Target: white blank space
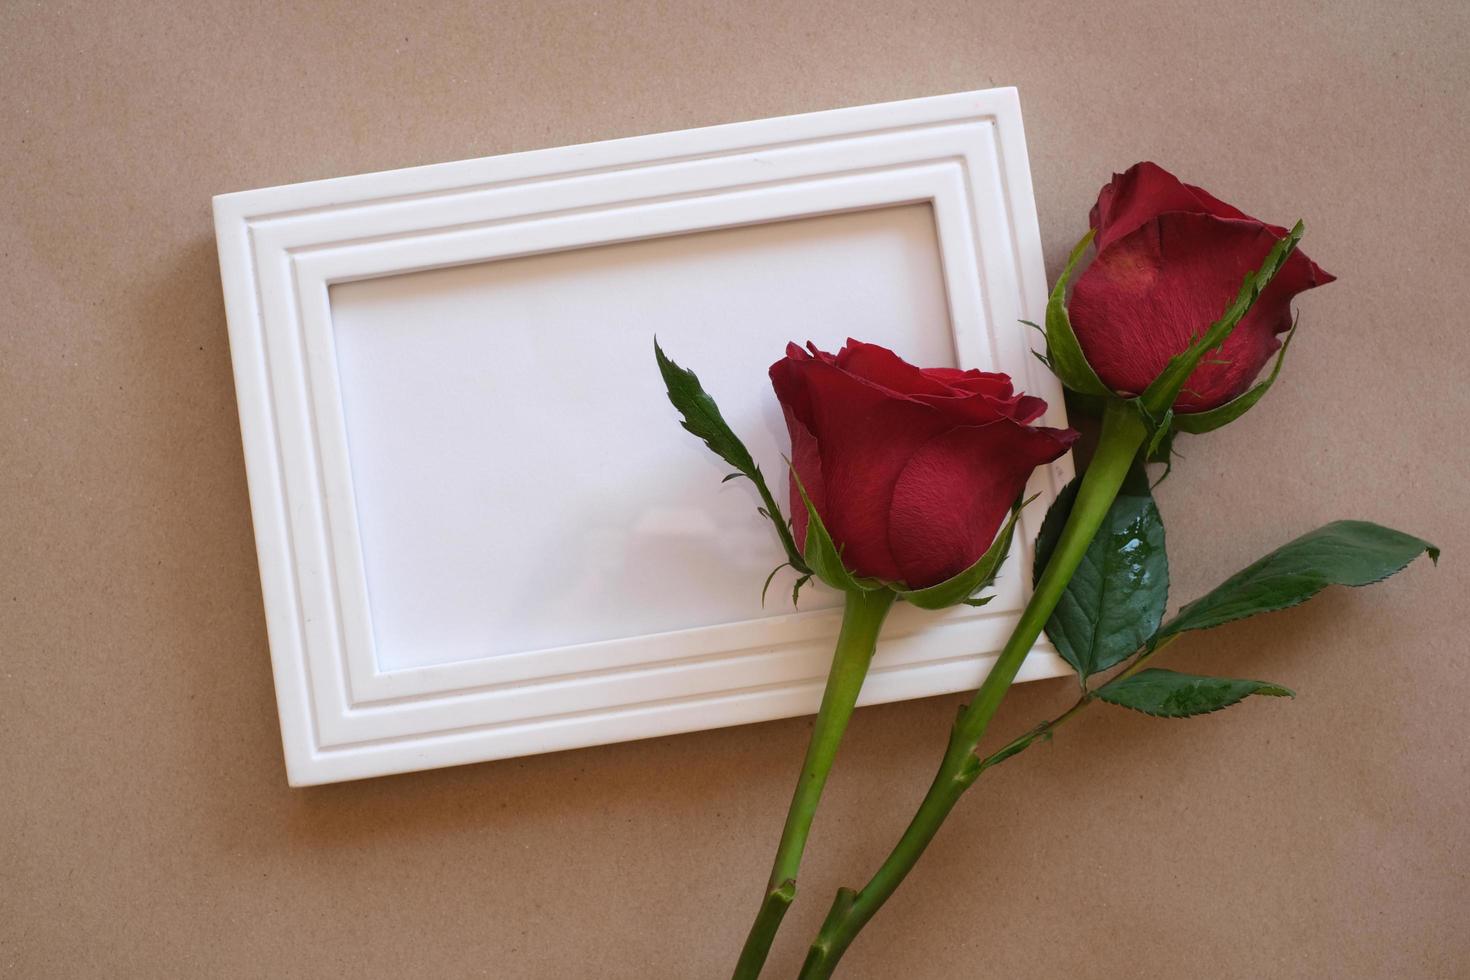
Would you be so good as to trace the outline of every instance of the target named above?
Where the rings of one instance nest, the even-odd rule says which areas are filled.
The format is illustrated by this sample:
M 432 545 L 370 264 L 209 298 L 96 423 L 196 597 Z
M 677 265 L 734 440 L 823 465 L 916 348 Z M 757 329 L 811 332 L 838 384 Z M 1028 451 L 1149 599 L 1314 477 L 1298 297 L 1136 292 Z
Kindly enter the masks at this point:
M 912 205 L 572 251 L 336 285 L 331 295 L 351 461 L 379 666 L 391 670 L 789 613 L 790 573 L 778 575 L 762 610 L 760 584 L 782 557 L 771 527 L 754 512 L 759 500 L 748 481 L 719 482 L 729 469 L 679 426 L 654 363 L 653 335 L 673 359 L 697 372 L 787 507 L 784 422 L 765 373 L 790 339 L 834 350 L 849 336 L 887 345 L 923 365 L 952 365 L 954 354 L 931 207 Z M 803 592 L 803 610 L 838 603 L 832 593 Z

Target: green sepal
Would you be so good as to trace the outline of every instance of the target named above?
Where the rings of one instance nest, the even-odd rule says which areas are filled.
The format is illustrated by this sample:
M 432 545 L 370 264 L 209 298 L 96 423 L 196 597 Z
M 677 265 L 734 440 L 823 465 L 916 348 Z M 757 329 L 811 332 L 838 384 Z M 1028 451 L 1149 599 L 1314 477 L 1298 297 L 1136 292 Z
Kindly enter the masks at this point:
M 776 501 L 748 450 L 725 421 L 713 398 L 704 390 L 696 375 L 668 358 L 654 338 L 657 363 L 666 386 L 669 400 L 681 415 L 681 425 L 689 432 L 704 441 L 708 448 L 739 472 L 726 475 L 722 482 L 727 482 L 737 476 L 744 476 L 754 483 L 764 504 L 758 511 L 774 525 L 790 566 L 803 573 L 809 570 Z
M 1148 463 L 1156 463 L 1171 464 L 1174 438 L 1177 433 L 1176 428 L 1165 428 L 1162 433 L 1156 432 L 1151 439 L 1145 458 Z M 1175 415 L 1175 419 L 1181 418 Z
M 1064 388 L 1064 398 L 1069 418 L 1081 416 L 1092 418 L 1102 418 L 1108 399 L 1101 396 L 1088 395 L 1069 389 Z
M 1098 699 L 1156 717 L 1183 718 L 1217 711 L 1235 704 L 1252 695 L 1283 697 L 1295 697 L 1294 692 L 1287 688 L 1266 682 L 1190 675 L 1157 668 L 1148 668 L 1135 675 L 1114 680 L 1096 691 Z
M 822 582 L 835 589 L 846 592 L 870 592 L 885 587 L 879 581 L 854 575 L 842 562 L 841 555 L 793 467 L 791 471 L 792 476 L 808 514 L 808 524 L 806 534 L 805 567 Z
M 1212 628 L 1233 621 L 1298 605 L 1331 585 L 1359 587 L 1379 582 L 1398 572 L 1423 553 L 1437 564 L 1439 549 L 1425 540 L 1371 522 L 1346 520 L 1329 523 L 1286 544 L 1238 572 L 1208 594 L 1184 606 L 1149 642 L 1155 648 L 1165 638 L 1188 631 Z
M 1085 678 L 1123 662 L 1147 641 L 1159 626 L 1167 603 L 1169 575 L 1163 522 L 1152 497 L 1142 465 L 1135 463 L 1046 624 L 1046 633 L 1085 686 Z M 1062 493 L 1047 516 L 1037 540 L 1036 557 L 1037 579 L 1051 556 L 1076 496 L 1075 480 Z
M 986 552 L 965 570 L 940 583 L 921 589 L 907 591 L 895 588 L 897 597 L 919 608 L 937 610 L 962 603 L 977 606 L 990 601 L 990 597 L 971 600 L 975 593 L 991 585 L 1009 552 L 1016 523 L 1022 509 L 1033 500 L 1034 496 L 1013 506 L 1009 517 Z
M 1219 428 L 1237 419 L 1256 404 L 1273 385 L 1280 373 L 1288 347 L 1297 330 L 1295 323 L 1284 339 L 1271 371 L 1266 379 L 1234 399 L 1208 411 L 1175 415 L 1174 425 L 1177 430 L 1193 434 L 1202 434 Z
M 1172 408 L 1166 410 L 1157 421 L 1148 440 L 1144 454 L 1146 459 L 1151 462 L 1158 461 L 1158 457 L 1162 454 L 1165 462 L 1168 458 L 1168 453 L 1172 451 L 1173 424 L 1176 417 Z
M 764 607 L 768 590 L 770 585 L 778 573 L 784 568 L 791 567 L 789 562 L 784 562 L 775 567 L 769 574 L 763 585 L 761 592 L 761 605 Z M 795 604 L 794 598 L 792 603 Z
M 1108 398 L 1116 396 L 1099 378 L 1083 353 L 1071 324 L 1065 301 L 1066 286 L 1076 265 L 1095 236 L 1095 231 L 1089 230 L 1073 249 L 1050 295 L 1045 316 L 1045 333 L 1047 352 L 1043 361 L 1064 386 L 1085 395 Z
M 1206 353 L 1219 347 L 1227 339 L 1295 250 L 1304 232 L 1304 224 L 1299 220 L 1288 234 L 1277 242 L 1268 253 L 1259 269 L 1247 275 L 1239 291 L 1220 319 L 1216 321 L 1184 351 L 1170 359 L 1163 370 L 1136 401 L 1139 409 L 1145 420 L 1155 425 L 1174 404 L 1188 379 Z
M 797 607 L 801 588 L 808 584 L 812 580 L 813 575 L 809 572 L 802 575 L 794 582 L 791 596 L 793 607 Z

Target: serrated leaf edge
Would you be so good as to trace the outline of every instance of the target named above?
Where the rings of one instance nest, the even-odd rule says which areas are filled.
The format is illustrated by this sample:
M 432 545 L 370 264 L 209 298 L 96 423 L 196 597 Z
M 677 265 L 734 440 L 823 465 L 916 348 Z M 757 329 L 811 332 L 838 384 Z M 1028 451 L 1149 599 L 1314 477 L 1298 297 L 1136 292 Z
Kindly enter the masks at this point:
M 1294 699 L 1297 692 L 1278 684 L 1247 679 L 1217 677 L 1204 675 L 1194 675 L 1157 668 L 1150 668 L 1130 677 L 1115 679 L 1094 692 L 1097 698 L 1115 706 L 1151 717 L 1173 720 L 1180 720 L 1215 713 L 1240 703 L 1252 696 L 1286 697 Z M 1168 674 L 1190 681 L 1220 681 L 1237 684 L 1241 683 L 1259 685 L 1256 689 L 1245 692 L 1238 697 L 1207 709 L 1187 714 L 1173 714 L 1151 711 L 1107 697 L 1106 692 L 1116 684 L 1146 676 L 1151 673 Z
M 1301 605 L 1331 587 L 1363 588 L 1380 583 L 1402 571 L 1425 553 L 1436 567 L 1441 549 L 1421 538 L 1374 522 L 1356 522 L 1346 519 L 1327 523 L 1303 534 L 1250 563 L 1229 576 L 1217 586 L 1198 598 L 1184 605 L 1169 622 L 1163 624 L 1148 643 L 1151 650 L 1165 639 L 1187 632 L 1212 629 L 1259 615 L 1286 610 Z M 1211 596 L 1232 579 L 1317 531 L 1342 523 L 1363 523 L 1413 539 L 1421 545 L 1421 550 L 1416 552 L 1402 564 L 1373 579 L 1356 584 L 1328 582 L 1309 593 L 1268 609 L 1239 613 L 1206 625 L 1178 629 L 1175 624 L 1184 618 L 1192 606 Z

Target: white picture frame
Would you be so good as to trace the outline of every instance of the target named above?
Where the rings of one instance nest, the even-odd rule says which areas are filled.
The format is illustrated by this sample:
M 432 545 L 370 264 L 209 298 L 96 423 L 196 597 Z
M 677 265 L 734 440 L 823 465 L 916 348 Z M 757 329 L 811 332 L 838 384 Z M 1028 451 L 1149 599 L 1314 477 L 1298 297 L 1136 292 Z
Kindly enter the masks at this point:
M 1023 320 L 1043 319 L 1047 289 L 1017 92 L 1007 88 L 828 111 L 220 195 L 213 203 L 250 496 L 288 778 L 292 785 L 316 784 L 767 720 L 815 711 L 841 615 L 833 596 L 809 592 L 793 612 L 786 578 L 762 609 L 744 565 L 782 556 L 744 481 L 721 486 L 719 464 L 678 426 L 653 364 L 653 332 L 676 360 L 699 373 L 784 499 L 778 408 L 760 367 L 782 355 L 764 334 L 837 342 L 849 322 L 906 354 L 945 349 L 956 366 L 1003 370 L 1051 405 L 1044 424 L 1065 425 L 1060 387 L 1033 356 Z M 1031 544 L 1047 506 L 1072 473 L 1069 455 L 1040 470 L 992 604 L 937 614 L 899 608 L 890 619 L 859 703 L 872 704 L 977 687 L 1030 593 Z M 642 427 L 596 434 L 607 453 L 584 465 L 555 450 L 562 437 L 589 451 L 582 425 L 608 414 Z M 1054 676 L 1068 669 L 1043 640 L 1025 663 L 1020 680 Z M 549 604 L 520 617 L 509 610 L 522 575 Z M 583 534 L 605 514 L 616 526 Z M 548 401 L 560 386 L 578 398 Z

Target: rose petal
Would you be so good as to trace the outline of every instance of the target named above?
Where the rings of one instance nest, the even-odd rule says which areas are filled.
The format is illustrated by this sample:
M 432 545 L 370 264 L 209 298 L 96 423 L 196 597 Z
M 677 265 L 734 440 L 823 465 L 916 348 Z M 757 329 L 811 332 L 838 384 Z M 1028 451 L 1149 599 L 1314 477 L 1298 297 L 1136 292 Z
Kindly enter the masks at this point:
M 1013 382 L 1007 374 L 995 373 L 975 372 L 967 372 L 965 376 L 954 381 L 952 387 L 973 394 L 986 394 L 997 398 L 1008 399 L 1014 396 Z
M 1015 400 L 1014 411 L 1011 418 L 1020 423 L 1030 423 L 1040 418 L 1047 410 L 1047 403 L 1041 398 L 1028 395 L 1021 395 Z
M 836 364 L 836 356 L 830 353 L 818 349 L 813 342 L 808 341 L 806 348 L 814 358 L 830 364 Z M 790 347 L 793 345 L 788 345 L 788 354 Z
M 1182 185 L 1200 201 L 1198 210 L 1221 218 L 1257 221 L 1258 220 L 1235 207 L 1217 198 L 1199 186 L 1187 183 Z M 1288 230 L 1261 221 L 1279 237 L 1283 237 Z
M 1025 486 L 1034 468 L 1060 457 L 1077 437 L 1076 431 L 1028 427 L 1005 419 L 990 425 L 956 427 L 933 436 L 912 454 L 894 484 L 888 530 L 890 547 L 904 583 L 911 589 L 925 588 L 948 579 L 969 567 L 990 547 L 1009 510 Z
M 944 383 L 962 393 L 976 394 L 981 393 L 1004 399 L 1012 397 L 1013 387 L 1011 378 L 1003 373 L 984 372 L 977 369 L 962 370 L 957 368 L 938 367 L 921 369 L 924 375 Z
M 914 395 L 916 400 L 933 407 L 942 412 L 952 425 L 984 425 L 1005 417 L 1020 422 L 1031 422 L 1046 411 L 1046 402 L 1033 396 L 1021 395 L 1004 398 L 997 398 L 987 394 L 960 394 L 955 396 L 941 397 L 926 395 Z
M 1211 214 L 1217 217 L 1250 220 L 1254 219 L 1196 186 L 1184 183 L 1168 171 L 1152 162 L 1144 160 L 1121 174 L 1114 174 L 1112 180 L 1102 188 L 1090 216 L 1091 225 L 1097 232 L 1096 247 L 1099 251 L 1161 214 L 1173 211 Z M 1285 234 L 1285 229 L 1273 229 L 1279 238 Z
M 828 512 L 825 483 L 817 441 L 807 426 L 797 418 L 789 407 L 782 406 L 792 445 L 791 465 L 793 473 L 801 477 L 801 484 L 819 515 Z M 799 547 L 804 551 L 809 520 L 809 515 L 797 486 L 795 476 L 790 476 L 790 499 L 793 535 Z
M 1172 211 L 1158 216 L 1104 248 L 1078 280 L 1070 302 L 1071 322 L 1089 362 L 1105 384 L 1124 395 L 1138 395 L 1159 375 L 1170 358 L 1184 349 L 1225 311 L 1247 274 L 1257 268 L 1278 237 L 1260 222 L 1220 218 L 1207 214 Z M 1218 406 L 1244 392 L 1280 344 L 1276 335 L 1290 328 L 1290 299 L 1298 293 L 1333 280 L 1298 250 L 1220 349 L 1207 355 L 1189 379 L 1175 407 L 1179 411 L 1199 411 Z
M 810 430 L 811 404 L 802 369 L 803 363 L 812 361 L 812 356 L 793 343 L 788 345 L 786 358 L 773 364 L 768 372 L 787 425 L 792 447 L 790 459 L 794 475 L 788 477 L 793 534 L 799 548 L 804 549 L 809 517 L 797 487 L 796 476 L 800 476 L 801 482 L 818 513 L 825 512 L 825 487 L 816 441 Z
M 898 394 L 909 395 L 924 393 L 938 395 L 953 394 L 950 386 L 901 358 L 890 349 L 877 345 L 860 342 L 850 338 L 836 357 L 835 366 Z
M 798 362 L 789 358 L 772 366 L 771 374 L 778 396 L 815 440 L 819 464 L 793 459 L 805 484 L 809 473 L 821 475 L 823 502 L 812 499 L 835 542 L 841 548 L 845 564 L 860 575 L 892 580 L 899 575 L 889 548 L 888 520 L 893 484 L 915 447 L 949 426 L 937 410 L 906 397 L 899 396 L 816 358 Z M 799 513 L 802 506 L 793 488 L 793 510 Z M 801 434 L 793 429 L 793 450 Z
M 983 374 L 977 370 L 967 370 L 951 367 L 941 367 L 920 368 L 921 373 L 927 376 L 949 384 L 969 376 Z
M 957 424 L 986 424 L 998 417 L 1007 417 L 1028 423 L 1046 412 L 1046 404 L 1043 400 L 1022 394 L 1015 394 L 1011 378 L 1007 374 L 948 368 L 924 368 L 925 375 L 949 384 L 952 389 L 952 399 L 915 395 L 917 399 L 948 413 Z
M 1069 430 L 1031 429 L 1023 425 L 1046 411 L 1043 400 L 1014 393 L 1009 376 L 972 370 L 915 368 L 886 348 L 850 340 L 835 358 L 809 344 L 807 350 L 788 345 L 787 357 L 772 366 L 770 374 L 791 435 L 793 467 L 849 566 L 857 574 L 891 581 L 904 580 L 892 549 L 896 540 L 888 524 L 894 512 L 894 489 L 902 473 L 911 472 L 910 480 L 922 480 L 929 471 L 922 465 L 909 471 L 917 448 L 927 446 L 931 457 L 941 450 L 930 441 L 947 430 L 993 428 L 994 434 L 1015 430 L 985 473 L 980 492 L 987 493 L 985 479 L 1014 484 L 1000 510 L 1001 517 L 1037 463 L 1058 456 L 1076 435 Z M 791 490 L 794 529 L 799 542 L 805 544 L 808 518 L 793 479 Z M 990 545 L 988 539 L 958 570 L 966 567 Z M 950 551 L 967 552 L 964 543 L 949 542 Z M 954 522 L 954 513 L 924 524 Z M 1000 519 L 987 532 L 993 538 Z

